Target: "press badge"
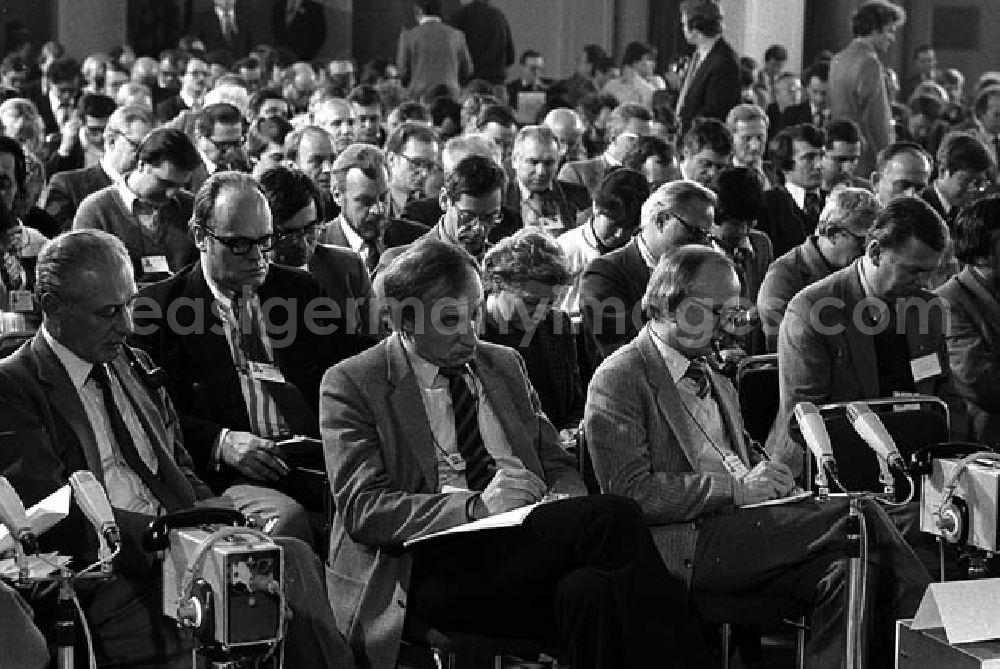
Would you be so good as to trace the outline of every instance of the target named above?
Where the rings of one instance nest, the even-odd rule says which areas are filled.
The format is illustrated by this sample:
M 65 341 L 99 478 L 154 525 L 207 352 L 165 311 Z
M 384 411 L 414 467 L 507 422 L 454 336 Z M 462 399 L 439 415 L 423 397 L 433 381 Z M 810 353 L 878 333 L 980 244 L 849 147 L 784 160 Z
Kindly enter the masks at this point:
M 462 473 L 465 472 L 466 466 L 466 460 L 459 454 L 442 452 L 443 455 L 449 467 L 454 471 L 458 473 Z
M 940 375 L 942 374 L 939 358 L 937 353 L 933 353 L 917 358 L 911 360 L 911 368 L 913 376 L 915 382 L 919 382 L 925 379 Z
M 34 311 L 34 305 L 31 291 L 21 290 L 15 290 L 10 292 L 9 297 L 10 310 L 17 313 L 24 313 Z
M 170 272 L 166 257 L 163 255 L 155 255 L 151 256 L 143 256 L 141 259 L 141 265 L 144 274 L 153 274 L 168 273 Z
M 284 377 L 280 370 L 274 364 L 265 362 L 249 361 L 248 364 L 251 377 L 255 380 L 264 382 L 285 383 Z

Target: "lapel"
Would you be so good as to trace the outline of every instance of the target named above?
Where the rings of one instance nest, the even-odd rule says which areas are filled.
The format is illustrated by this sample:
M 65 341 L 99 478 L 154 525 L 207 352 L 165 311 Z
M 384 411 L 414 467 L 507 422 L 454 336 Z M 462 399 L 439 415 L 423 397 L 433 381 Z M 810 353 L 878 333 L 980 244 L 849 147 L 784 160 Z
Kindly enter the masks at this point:
M 401 448 L 409 449 L 418 463 L 424 479 L 431 491 L 436 491 L 438 486 L 437 462 L 433 445 L 433 438 L 417 381 L 406 355 L 399 334 L 394 334 L 386 340 L 387 373 L 390 389 L 387 407 L 391 407 L 401 430 L 395 443 Z
M 661 356 L 646 325 L 633 342 L 643 359 L 645 372 L 655 393 L 657 405 L 670 427 L 677 445 L 684 454 L 691 469 L 696 470 L 701 459 L 699 449 L 694 445 L 703 443 L 703 439 L 696 439 L 694 421 L 683 408 L 681 398 Z
M 971 306 L 983 312 L 982 317 L 987 323 L 993 323 L 995 327 L 1000 327 L 1000 303 L 992 293 L 986 289 L 978 279 L 972 274 L 972 270 L 967 267 L 956 276 L 956 280 L 960 287 L 974 296 L 975 300 Z
M 79 443 L 88 467 L 104 485 L 103 470 L 96 438 L 78 393 L 72 384 L 64 368 L 40 332 L 34 336 L 31 345 L 31 350 L 37 365 L 39 382 L 49 390 L 48 396 L 53 407 L 58 407 L 58 413 L 71 428 Z
M 322 243 L 343 247 L 350 248 L 350 246 L 340 224 L 346 224 L 342 215 L 339 215 L 329 223 L 321 240 Z
M 533 447 L 533 440 L 524 433 L 525 422 L 519 417 L 524 414 L 517 409 L 512 398 L 518 381 L 523 383 L 523 379 L 513 379 L 507 370 L 493 364 L 498 358 L 484 354 L 483 347 L 479 346 L 475 355 L 474 367 L 483 388 L 484 394 L 505 435 L 513 454 L 521 460 L 525 467 L 537 473 L 542 471 L 537 452 Z
M 193 298 L 198 311 L 196 315 L 197 323 L 204 323 L 204 331 L 200 335 L 196 332 L 188 337 L 181 337 L 181 342 L 190 342 L 184 346 L 189 352 L 188 359 L 199 361 L 203 370 L 226 370 L 222 375 L 227 377 L 227 385 L 239 392 L 240 384 L 235 366 L 232 362 L 232 356 L 218 311 L 212 308 L 216 300 L 207 283 L 199 260 L 192 268 L 184 294 Z M 204 377 L 204 371 L 192 370 L 198 378 Z
M 634 292 L 634 296 L 637 300 L 641 300 L 647 284 L 651 275 L 650 270 L 643 258 L 638 246 L 638 242 L 635 237 L 625 248 L 621 256 L 622 263 L 622 267 L 632 286 Z
M 810 237 L 800 245 L 797 252 L 806 271 L 804 278 L 807 282 L 803 285 L 808 285 L 828 276 L 830 272 L 828 264 L 819 251 L 814 241 L 814 237 Z
M 862 332 L 848 322 L 845 331 L 855 370 L 860 377 L 864 397 L 879 397 L 879 384 L 873 336 Z M 857 305 L 865 296 L 858 272 L 861 259 L 858 259 L 846 268 L 840 271 L 839 283 L 845 305 L 843 312 L 846 321 L 853 317 Z
M 750 465 L 751 461 L 748 456 L 743 435 L 743 426 L 742 417 L 739 410 L 738 398 L 735 394 L 729 381 L 709 364 L 707 368 L 712 381 L 712 391 L 718 405 L 730 439 L 730 443 L 735 449 L 738 455 L 743 462 Z

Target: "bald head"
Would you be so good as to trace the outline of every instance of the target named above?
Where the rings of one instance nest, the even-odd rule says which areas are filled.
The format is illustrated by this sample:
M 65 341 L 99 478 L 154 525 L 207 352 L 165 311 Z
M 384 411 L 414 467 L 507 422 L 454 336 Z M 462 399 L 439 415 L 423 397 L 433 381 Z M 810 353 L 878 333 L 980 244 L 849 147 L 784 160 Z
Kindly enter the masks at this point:
M 585 130 L 585 126 L 579 114 L 573 110 L 566 108 L 560 108 L 549 111 L 542 123 L 553 131 L 559 142 L 560 158 L 574 160 L 578 153 L 581 138 Z M 567 153 L 572 154 L 568 159 Z

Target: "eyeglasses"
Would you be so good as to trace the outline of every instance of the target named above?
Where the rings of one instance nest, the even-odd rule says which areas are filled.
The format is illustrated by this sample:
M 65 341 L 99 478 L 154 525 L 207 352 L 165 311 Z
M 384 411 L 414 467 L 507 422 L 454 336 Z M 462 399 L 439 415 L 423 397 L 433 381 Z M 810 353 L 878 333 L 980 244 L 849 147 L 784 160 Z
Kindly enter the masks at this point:
M 473 230 L 484 229 L 488 232 L 498 225 L 502 220 L 502 211 L 499 210 L 491 212 L 475 212 L 456 208 L 458 227 L 458 233 L 473 231 Z
M 404 155 L 406 154 L 399 153 L 398 155 L 404 159 L 410 166 L 412 168 L 425 171 L 429 173 L 434 173 L 442 169 L 441 165 L 435 161 L 421 158 L 415 158 Z
M 288 240 L 299 239 L 303 238 L 308 239 L 315 237 L 320 222 L 317 219 L 300 228 L 288 230 L 276 230 L 273 236 L 275 244 Z
M 859 235 L 852 232 L 846 228 L 840 227 L 833 230 L 839 232 L 848 236 L 852 238 L 857 243 L 864 244 L 866 240 L 866 235 Z
M 241 147 L 245 140 L 245 136 L 241 136 L 238 140 L 234 140 L 220 141 L 214 140 L 210 137 L 204 138 L 209 142 L 219 151 L 233 150 Z
M 133 140 L 124 133 L 116 130 L 116 134 L 124 139 L 130 146 L 134 151 L 138 151 L 141 145 L 141 142 Z
M 707 244 L 710 238 L 708 231 L 699 227 L 690 224 L 683 218 L 675 213 L 668 210 L 663 210 L 658 214 L 657 219 L 658 226 L 661 227 L 667 223 L 672 218 L 682 225 L 689 239 L 689 243 L 696 244 Z
M 220 243 L 235 255 L 240 256 L 247 255 L 255 245 L 261 251 L 268 251 L 272 249 L 274 245 L 275 235 L 269 234 L 258 238 L 236 237 L 223 237 L 217 236 L 209 227 L 201 226 L 201 228 L 206 234 Z
M 104 133 L 106 126 L 85 126 L 85 130 L 88 135 L 93 136 L 98 136 Z
M 753 322 L 753 314 L 751 310 L 745 307 L 728 303 L 718 306 L 712 307 L 704 301 L 698 298 L 688 298 L 688 302 L 698 306 L 707 311 L 711 312 L 714 317 L 721 320 L 723 327 L 727 329 L 743 327 Z

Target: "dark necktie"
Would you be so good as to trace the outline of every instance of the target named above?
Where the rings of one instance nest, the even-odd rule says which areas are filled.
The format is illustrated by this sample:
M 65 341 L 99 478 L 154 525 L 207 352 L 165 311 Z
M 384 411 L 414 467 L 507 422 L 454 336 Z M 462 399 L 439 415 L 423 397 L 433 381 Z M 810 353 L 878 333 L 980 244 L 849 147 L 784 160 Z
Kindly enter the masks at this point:
M 690 361 L 688 368 L 683 377 L 688 378 L 694 383 L 695 391 L 699 398 L 704 399 L 708 394 L 710 389 L 711 381 L 707 368 L 707 363 L 704 358 L 695 358 Z
M 993 138 L 993 143 L 995 163 L 1000 160 L 1000 135 L 998 135 Z
M 819 193 L 812 191 L 807 191 L 805 195 L 804 204 L 804 212 L 813 222 L 817 222 L 822 209 L 822 202 Z
M 465 476 L 470 489 L 483 491 L 496 473 L 496 463 L 485 448 L 478 424 L 478 404 L 465 379 L 463 366 L 452 368 L 440 368 L 440 373 L 448 379 L 455 421 L 456 445 L 466 464 Z
M 318 428 L 318 418 L 315 411 L 305 400 L 300 390 L 286 379 L 286 382 L 262 381 L 277 405 L 287 427 L 294 435 L 316 435 Z M 239 334 L 240 347 L 248 361 L 271 364 L 273 362 L 266 349 L 257 318 L 250 311 L 247 297 L 237 296 L 233 301 L 233 311 Z
M 104 364 L 94 364 L 90 376 L 98 385 L 102 393 L 106 412 L 108 416 L 113 436 L 126 463 L 139 477 L 157 499 L 169 512 L 182 508 L 178 498 L 149 468 L 141 458 L 130 431 L 116 403 L 111 387 L 108 372 Z M 136 412 L 139 417 L 151 446 L 155 441 L 149 429 L 137 407 Z
M 359 252 L 368 270 L 369 274 L 373 274 L 378 266 L 381 254 L 376 241 L 364 240 L 359 250 Z

